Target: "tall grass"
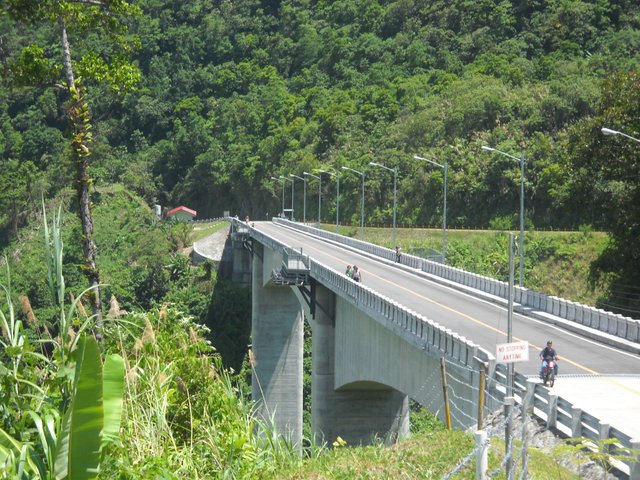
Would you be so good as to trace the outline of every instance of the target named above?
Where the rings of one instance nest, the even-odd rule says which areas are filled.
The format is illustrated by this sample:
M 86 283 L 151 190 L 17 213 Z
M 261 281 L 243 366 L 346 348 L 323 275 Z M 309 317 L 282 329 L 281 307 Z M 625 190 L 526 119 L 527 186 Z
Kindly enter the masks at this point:
M 257 478 L 296 458 L 293 447 L 274 432 L 266 429 L 253 416 L 250 403 L 246 400 L 230 375 L 222 366 L 221 358 L 204 338 L 207 328 L 194 323 L 192 319 L 173 306 L 165 306 L 147 313 L 130 314 L 121 319 L 111 321 L 106 327 L 107 349 L 119 352 L 125 359 L 127 373 L 126 377 L 124 419 L 120 443 L 110 449 L 105 466 L 105 476 L 131 479 L 162 478 Z

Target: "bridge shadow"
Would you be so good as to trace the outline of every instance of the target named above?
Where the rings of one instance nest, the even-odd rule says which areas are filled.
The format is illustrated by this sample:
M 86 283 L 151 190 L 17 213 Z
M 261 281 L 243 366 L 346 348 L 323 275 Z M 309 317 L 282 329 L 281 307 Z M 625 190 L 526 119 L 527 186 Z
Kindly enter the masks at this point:
M 232 368 L 235 372 L 239 372 L 247 353 L 247 348 L 250 342 L 251 326 L 251 289 L 234 283 L 229 279 L 219 276 L 210 297 L 206 316 L 205 325 L 211 329 L 209 341 L 210 340 L 222 358 L 223 364 L 226 368 Z

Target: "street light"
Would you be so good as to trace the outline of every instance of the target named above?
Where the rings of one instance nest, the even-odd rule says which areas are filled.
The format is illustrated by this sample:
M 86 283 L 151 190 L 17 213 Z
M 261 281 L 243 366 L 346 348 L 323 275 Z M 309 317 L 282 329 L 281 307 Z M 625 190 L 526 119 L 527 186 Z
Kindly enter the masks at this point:
M 284 218 L 284 187 L 285 183 L 286 182 L 282 181 L 282 204 L 281 217 Z M 278 178 L 273 176 L 271 176 L 271 179 L 277 181 L 281 179 L 283 177 Z
M 498 153 L 520 162 L 521 168 L 521 180 L 520 203 L 520 228 L 519 251 L 519 286 L 523 288 L 523 274 L 524 252 L 524 171 L 525 157 L 524 152 L 520 158 L 519 158 L 489 146 L 482 146 L 482 150 Z
M 290 173 L 290 177 L 297 178 L 303 181 L 303 223 L 306 224 L 306 178 L 300 177 L 296 175 Z
M 374 162 L 369 162 L 369 165 L 376 166 L 392 172 L 393 172 L 394 176 L 393 199 L 393 231 L 392 238 L 393 247 L 395 250 L 396 244 L 396 226 L 397 204 L 397 167 L 391 168 L 385 166 L 381 164 Z
M 620 135 L 640 143 L 640 139 L 633 137 L 622 132 L 603 127 L 602 129 L 601 127 L 601 132 L 605 135 Z
M 340 193 L 339 189 L 340 181 L 340 177 L 339 172 L 335 173 L 334 173 L 320 169 L 319 168 L 318 172 L 328 174 L 332 176 L 336 176 L 337 183 L 336 206 L 336 233 L 338 233 L 339 227 L 339 199 Z
M 365 173 L 361 172 L 345 166 L 340 167 L 344 170 L 353 172 L 361 176 L 362 180 L 362 190 L 361 213 L 361 223 L 360 236 L 360 240 L 363 240 L 364 220 L 364 193 Z
M 321 180 L 322 182 L 321 176 L 317 176 L 308 172 L 303 172 L 303 175 L 308 176 L 315 178 L 319 180 L 318 199 L 318 223 L 317 228 L 320 228 L 321 210 Z
M 291 221 L 294 221 L 294 181 L 291 179 L 282 175 L 278 177 L 283 180 L 283 205 L 284 203 L 284 181 L 289 181 L 292 183 L 291 196 Z M 283 209 L 283 218 L 284 216 L 284 207 Z
M 439 167 L 443 169 L 444 179 L 444 188 L 443 211 L 443 240 L 442 247 L 443 263 L 447 264 L 446 263 L 446 239 L 447 217 L 447 187 L 448 165 L 447 161 L 443 164 L 438 163 L 429 159 L 414 155 L 414 159 L 428 162 Z

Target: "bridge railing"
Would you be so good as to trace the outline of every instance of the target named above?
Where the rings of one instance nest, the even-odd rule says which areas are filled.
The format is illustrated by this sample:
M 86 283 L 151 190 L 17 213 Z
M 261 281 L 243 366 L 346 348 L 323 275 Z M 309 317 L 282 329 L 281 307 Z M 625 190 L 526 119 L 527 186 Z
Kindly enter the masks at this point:
M 636 457 L 640 447 L 640 441 L 633 439 L 628 435 L 604 422 L 558 395 L 554 394 L 544 385 L 531 381 L 529 377 L 516 372 L 514 376 L 514 398 L 519 405 L 525 401 L 530 407 L 532 415 L 543 422 L 547 428 L 553 428 L 572 438 L 587 438 L 597 445 L 602 441 L 613 440 L 613 444 L 606 447 L 612 450 L 625 449 L 633 452 Z M 487 398 L 494 398 L 502 402 L 506 395 L 507 372 L 505 364 L 496 364 L 492 381 L 486 386 L 490 394 Z M 630 473 L 630 478 L 640 478 L 640 457 L 627 463 Z M 488 405 L 489 411 L 497 411 L 500 407 L 500 403 Z
M 553 322 L 555 317 L 565 320 L 564 327 L 579 329 L 581 333 L 592 336 L 609 343 L 616 343 L 615 338 L 623 339 L 617 346 L 640 354 L 640 320 L 627 317 L 590 306 L 548 295 L 522 287 L 515 287 L 514 292 L 514 300 L 517 309 L 548 322 Z M 407 266 L 460 285 L 478 290 L 490 295 L 506 300 L 508 296 L 508 283 L 412 255 L 402 253 L 400 263 Z M 390 249 L 324 230 L 274 217 L 274 222 L 330 240 L 395 263 L 395 251 Z

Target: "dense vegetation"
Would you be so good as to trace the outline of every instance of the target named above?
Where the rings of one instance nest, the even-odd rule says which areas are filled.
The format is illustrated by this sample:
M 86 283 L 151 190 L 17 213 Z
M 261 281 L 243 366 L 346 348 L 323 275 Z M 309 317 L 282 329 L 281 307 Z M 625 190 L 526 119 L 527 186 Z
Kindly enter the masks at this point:
M 450 226 L 513 227 L 517 225 L 520 170 L 512 158 L 481 151 L 481 145 L 491 145 L 517 157 L 525 153 L 526 228 L 574 228 L 585 225 L 612 233 L 611 245 L 594 266 L 592 281 L 604 280 L 609 289 L 608 304 L 633 315 L 640 309 L 637 290 L 640 260 L 637 144 L 622 137 L 604 137 L 599 130 L 603 125 L 637 136 L 640 131 L 640 82 L 637 72 L 640 47 L 640 6 L 633 0 L 499 1 L 329 1 L 275 2 L 244 0 L 238 2 L 143 0 L 138 3 L 142 14 L 125 17 L 128 32 L 98 26 L 73 42 L 72 56 L 85 80 L 93 127 L 92 156 L 89 171 L 98 186 L 120 181 L 151 203 L 173 206 L 186 203 L 204 217 L 220 215 L 224 209 L 257 219 L 280 211 L 282 191 L 289 203 L 291 184 L 270 179 L 320 168 L 341 173 L 341 214 L 342 222 L 359 222 L 359 176 L 339 169 L 341 165 L 366 172 L 366 223 L 389 224 L 392 216 L 392 174 L 367 166 L 371 160 L 398 169 L 398 216 L 405 225 L 438 225 L 442 217 L 442 170 L 412 159 L 414 153 L 448 163 L 448 218 Z M 0 54 L 4 67 L 5 88 L 0 93 L 0 231 L 5 242 L 16 234 L 35 204 L 72 184 L 63 92 L 38 85 L 19 89 L 17 80 L 29 74 L 56 72 L 59 38 L 49 23 L 22 25 L 7 15 L 0 15 Z M 111 73 L 104 64 L 126 65 L 121 53 L 101 41 L 102 37 L 116 39 L 140 70 Z M 324 220 L 335 217 L 336 178 L 324 175 Z M 3 12 L 14 12 L 34 2 L 2 1 Z M 296 205 L 302 205 L 302 185 L 295 185 Z M 308 217 L 317 215 L 315 202 L 308 202 Z M 314 179 L 309 178 L 308 191 L 315 191 Z M 24 59 L 39 60 L 26 69 Z M 21 49 L 35 43 L 41 50 Z M 137 77 L 137 90 L 128 90 Z
M 290 176 L 327 169 L 322 179 L 324 221 L 333 221 L 339 172 L 342 224 L 359 223 L 359 176 L 340 170 L 342 166 L 365 172 L 366 223 L 391 224 L 393 176 L 367 165 L 373 161 L 398 170 L 398 217 L 405 226 L 439 225 L 442 217 L 443 171 L 412 159 L 415 153 L 448 165 L 448 225 L 508 229 L 517 225 L 520 170 L 514 159 L 480 150 L 487 144 L 516 156 L 525 155 L 526 228 L 581 229 L 564 242 L 527 235 L 527 284 L 560 294 L 536 265 L 568 267 L 596 230 L 610 231 L 610 240 L 592 267 L 591 281 L 605 292 L 600 304 L 634 315 L 640 310 L 640 175 L 636 144 L 624 137 L 602 137 L 600 127 L 607 126 L 637 137 L 640 131 L 640 7 L 635 0 L 473 1 L 365 1 L 153 0 L 129 1 L 0 0 L 0 55 L 3 83 L 0 92 L 0 244 L 6 254 L 0 279 L 5 294 L 0 305 L 0 476 L 53 478 L 64 470 L 96 468 L 81 461 L 101 461 L 104 477 L 135 478 L 256 478 L 286 474 L 297 479 L 300 459 L 271 432 L 259 438 L 244 396 L 244 371 L 232 378 L 208 339 L 236 370 L 246 367 L 247 292 L 221 280 L 207 267 L 191 267 L 185 254 L 190 228 L 157 222 L 147 204 L 189 205 L 203 217 L 219 216 L 225 210 L 259 219 L 277 212 L 295 190 L 295 205 L 302 205 L 302 188 Z M 311 463 L 302 475 L 350 476 L 369 471 L 376 460 L 382 477 L 417 468 L 406 458 L 418 455 L 407 443 L 389 454 L 376 447 L 362 454 L 337 448 L 335 464 Z M 472 239 L 483 254 L 452 238 L 448 254 L 452 264 L 500 277 L 504 275 L 504 235 L 497 234 L 485 244 Z M 432 432 L 418 442 L 454 444 L 424 453 L 437 477 L 454 466 L 471 439 Z M 100 307 L 86 287 L 101 282 L 104 341 L 97 345 L 87 333 L 95 319 L 84 306 Z M 42 199 L 48 207 L 63 205 L 61 224 L 42 229 Z M 103 387 L 105 399 L 83 413 L 82 401 Z M 91 428 L 75 429 L 69 418 L 88 412 Z M 75 455 L 83 440 L 94 446 L 94 455 Z M 308 217 L 318 216 L 314 202 L 308 202 Z M 315 192 L 316 185 L 310 177 L 306 191 Z

